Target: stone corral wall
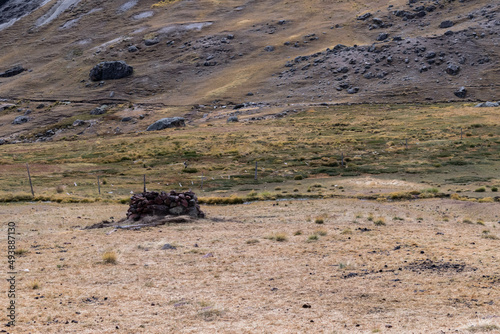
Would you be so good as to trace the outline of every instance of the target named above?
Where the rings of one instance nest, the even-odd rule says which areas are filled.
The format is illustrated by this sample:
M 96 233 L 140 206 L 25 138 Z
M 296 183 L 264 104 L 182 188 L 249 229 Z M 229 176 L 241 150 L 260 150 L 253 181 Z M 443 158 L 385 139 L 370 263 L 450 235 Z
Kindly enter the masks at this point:
M 145 216 L 188 215 L 197 218 L 203 218 L 205 215 L 200 209 L 196 195 L 192 191 L 184 192 L 177 192 L 172 190 L 168 193 L 164 192 L 146 192 L 132 196 L 129 208 L 127 212 L 127 218 L 135 220 L 138 220 Z

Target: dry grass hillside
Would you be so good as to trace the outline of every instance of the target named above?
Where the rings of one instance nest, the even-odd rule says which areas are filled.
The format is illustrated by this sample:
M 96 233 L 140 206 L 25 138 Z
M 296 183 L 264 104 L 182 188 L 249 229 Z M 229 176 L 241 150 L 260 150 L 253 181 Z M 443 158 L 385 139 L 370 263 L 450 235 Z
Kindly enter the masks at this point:
M 163 106 L 179 106 L 178 115 L 188 114 L 193 105 L 203 104 L 211 107 L 249 102 L 255 102 L 283 105 L 295 103 L 421 102 L 459 100 L 498 100 L 499 4 L 486 1 L 375 1 L 208 1 L 117 1 L 109 2 L 85 0 L 81 1 L 66 0 L 71 6 L 47 24 L 40 26 L 40 17 L 52 13 L 54 0 L 1 31 L 0 71 L 20 65 L 28 70 L 16 76 L 0 79 L 0 97 L 16 103 L 20 100 L 43 101 L 47 104 L 65 101 L 115 105 L 121 112 L 146 106 L 154 109 Z M 89 70 L 100 61 L 123 60 L 135 68 L 131 77 L 99 83 L 89 81 Z M 52 109 L 46 109 L 38 118 L 45 124 L 51 124 L 68 114 L 81 115 L 81 110 L 67 106 L 62 113 L 52 113 Z M 468 91 L 463 99 L 453 93 L 462 86 Z M 449 64 L 459 66 L 457 73 L 447 74 Z M 451 28 L 439 28 L 443 21 L 451 21 Z M 145 40 L 158 40 L 157 44 L 146 46 Z M 129 46 L 137 46 L 137 52 L 129 52 Z M 357 19 L 368 13 L 372 15 L 364 20 Z M 38 123 L 27 123 L 30 128 L 37 127 Z M 0 128 L 10 127 L 10 123 L 2 123 Z M 387 34 L 387 38 L 379 41 L 381 34 Z

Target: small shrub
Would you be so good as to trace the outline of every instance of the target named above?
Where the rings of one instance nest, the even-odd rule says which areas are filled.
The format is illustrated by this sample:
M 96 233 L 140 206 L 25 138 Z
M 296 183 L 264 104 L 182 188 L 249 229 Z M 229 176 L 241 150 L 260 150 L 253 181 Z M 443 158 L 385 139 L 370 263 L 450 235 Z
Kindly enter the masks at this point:
M 275 233 L 275 234 L 264 237 L 265 239 L 278 241 L 279 242 L 283 242 L 288 240 L 288 239 L 285 233 Z
M 294 234 L 294 236 L 302 235 L 304 233 L 300 230 L 297 230 Z
M 56 188 L 56 192 L 59 194 L 63 193 L 65 190 L 65 186 L 63 185 L 58 185 Z
M 315 223 L 318 224 L 324 224 L 324 219 L 319 217 L 315 219 Z
M 477 192 L 485 192 L 486 191 L 485 187 L 481 187 L 479 188 L 478 188 L 474 191 Z
M 294 180 L 303 180 L 303 176 L 301 175 L 295 175 L 294 178 Z
M 373 221 L 374 218 L 372 214 L 370 213 L 367 219 L 369 221 Z
M 117 262 L 117 257 L 116 253 L 112 251 L 107 251 L 109 252 L 105 252 L 102 256 L 102 259 L 104 263 L 109 264 L 116 264 Z
M 30 286 L 33 290 L 40 289 L 41 286 L 38 280 L 36 280 L 32 282 L 31 281 Z
M 251 240 L 247 240 L 246 243 L 246 244 L 253 245 L 259 243 L 259 240 L 257 239 L 249 239 Z
M 276 187 L 275 190 L 278 191 L 282 189 L 281 187 Z
M 341 233 L 343 235 L 352 234 L 352 230 L 349 228 L 344 229 Z
M 498 188 L 496 187 L 492 187 L 491 190 L 493 192 L 497 192 L 498 190 Z
M 188 173 L 192 174 L 194 173 L 198 173 L 198 169 L 194 168 L 185 168 L 181 171 L 184 173 Z
M 296 188 L 292 190 L 294 191 L 292 192 L 298 192 L 300 190 Z
M 469 219 L 464 219 L 462 222 L 466 224 L 473 224 L 473 222 Z
M 478 220 L 477 223 L 479 225 L 485 226 L 485 225 L 484 221 L 480 220 Z
M 247 198 L 256 198 L 257 196 L 257 192 L 254 190 L 251 191 L 247 194 Z
M 394 219 L 392 220 L 399 221 L 404 221 L 404 218 L 402 218 L 397 216 L 392 218 Z
M 319 238 L 317 234 L 313 234 L 309 236 L 307 240 L 307 242 L 311 242 L 319 240 Z
M 320 236 L 325 236 L 327 235 L 327 231 L 323 229 L 318 229 L 320 230 L 316 230 L 315 233 L 316 234 Z
M 283 242 L 288 240 L 286 234 L 282 233 L 277 233 L 275 236 L 275 240 L 279 242 Z
M 15 250 L 14 253 L 16 255 L 20 255 L 20 256 L 25 254 L 29 252 L 28 251 L 27 249 L 19 248 Z
M 499 240 L 500 238 L 495 235 L 489 234 L 484 234 L 483 233 L 482 238 L 487 239 L 495 240 Z
M 385 226 L 386 224 L 384 218 L 379 218 L 375 220 L 374 223 L 377 226 Z

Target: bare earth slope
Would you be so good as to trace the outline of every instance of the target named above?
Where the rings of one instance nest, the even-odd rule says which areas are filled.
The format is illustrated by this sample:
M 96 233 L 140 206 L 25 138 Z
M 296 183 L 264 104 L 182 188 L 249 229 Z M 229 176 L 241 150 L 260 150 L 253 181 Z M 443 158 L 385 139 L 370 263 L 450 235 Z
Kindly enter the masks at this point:
M 107 100 L 189 105 L 221 99 L 238 103 L 246 100 L 279 103 L 303 101 L 328 102 L 435 101 L 460 100 L 453 93 L 463 85 L 467 90 L 466 99 L 481 100 L 498 99 L 499 7 L 499 3 L 488 1 L 422 1 L 409 4 L 404 1 L 349 2 L 341 1 L 178 1 L 164 6 L 152 7 L 157 1 L 61 1 L 51 1 L 1 31 L 0 72 L 19 64 L 30 70 L 13 77 L 0 79 L 0 97 L 10 99 L 69 100 Z M 124 60 L 134 68 L 134 76 L 101 84 L 89 81 L 89 70 L 99 61 Z M 147 47 L 143 40 L 156 38 L 160 42 Z M 452 27 L 440 28 L 442 21 L 452 21 Z M 14 12 L 3 12 L 2 23 Z M 449 65 L 459 66 L 457 71 L 446 71 Z M 368 12 L 372 15 L 363 20 L 357 19 Z M 138 52 L 129 52 L 128 48 L 134 44 Z M 5 9 L 12 1 L 7 1 L 0 9 Z

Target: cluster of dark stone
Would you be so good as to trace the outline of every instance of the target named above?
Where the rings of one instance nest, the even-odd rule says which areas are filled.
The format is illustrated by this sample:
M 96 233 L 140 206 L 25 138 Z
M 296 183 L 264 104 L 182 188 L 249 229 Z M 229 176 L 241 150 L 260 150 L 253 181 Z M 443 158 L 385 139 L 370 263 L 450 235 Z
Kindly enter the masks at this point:
M 190 191 L 184 192 L 177 192 L 172 190 L 168 193 L 164 192 L 145 192 L 132 196 L 129 208 L 127 212 L 127 218 L 129 219 L 138 220 L 146 216 L 163 216 L 172 215 L 176 216 L 183 215 L 188 215 L 197 218 L 202 218 L 206 215 L 200 210 L 197 197 L 194 192 Z

